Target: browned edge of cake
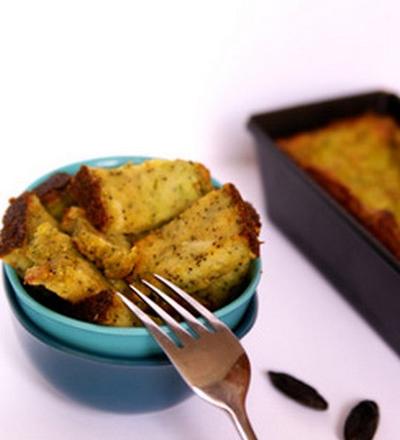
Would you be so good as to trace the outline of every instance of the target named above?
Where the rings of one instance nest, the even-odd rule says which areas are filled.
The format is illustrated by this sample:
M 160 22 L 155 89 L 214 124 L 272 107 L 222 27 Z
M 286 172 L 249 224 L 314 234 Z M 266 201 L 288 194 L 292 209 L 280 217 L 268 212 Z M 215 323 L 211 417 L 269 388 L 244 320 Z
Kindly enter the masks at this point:
M 285 138 L 279 138 L 275 139 L 276 145 L 302 169 L 308 174 L 323 188 L 348 212 L 353 216 L 398 259 L 400 260 L 400 226 L 391 211 L 383 210 L 371 212 L 366 209 L 358 198 L 354 196 L 348 188 L 331 175 L 313 166 L 308 166 L 302 163 L 288 151 L 285 145 L 288 141 L 293 142 L 306 135 L 316 134 L 326 130 L 333 130 L 338 127 L 350 127 L 358 122 L 360 118 L 369 117 L 377 117 L 391 118 L 390 116 L 384 115 L 377 115 L 372 112 L 366 112 L 361 114 L 345 118 L 340 118 L 332 121 L 316 129 L 301 131 Z M 394 123 L 398 123 L 393 119 Z

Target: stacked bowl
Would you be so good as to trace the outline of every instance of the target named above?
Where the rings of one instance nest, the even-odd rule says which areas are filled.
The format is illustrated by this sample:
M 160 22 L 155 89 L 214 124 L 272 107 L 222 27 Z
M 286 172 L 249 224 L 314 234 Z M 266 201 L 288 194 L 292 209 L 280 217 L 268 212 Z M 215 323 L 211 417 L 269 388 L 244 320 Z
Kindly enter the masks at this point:
M 30 361 L 52 385 L 77 401 L 96 407 L 119 412 L 143 412 L 164 409 L 181 401 L 190 395 L 190 390 L 179 375 L 145 328 L 139 327 L 126 328 L 103 326 L 80 321 L 58 313 L 37 302 L 31 295 L 11 266 L 4 264 L 4 287 L 15 319 L 17 334 Z M 257 308 L 256 288 L 261 275 L 261 263 L 259 259 L 253 261 L 247 283 L 240 295 L 231 302 L 214 313 L 229 326 L 239 338 L 243 337 L 252 327 L 256 318 Z M 99 167 L 117 167 L 129 161 L 136 163 L 142 163 L 147 158 L 141 157 L 112 157 L 76 163 L 61 168 L 38 179 L 28 188 L 33 188 L 45 180 L 54 172 L 66 172 L 74 175 L 83 164 Z

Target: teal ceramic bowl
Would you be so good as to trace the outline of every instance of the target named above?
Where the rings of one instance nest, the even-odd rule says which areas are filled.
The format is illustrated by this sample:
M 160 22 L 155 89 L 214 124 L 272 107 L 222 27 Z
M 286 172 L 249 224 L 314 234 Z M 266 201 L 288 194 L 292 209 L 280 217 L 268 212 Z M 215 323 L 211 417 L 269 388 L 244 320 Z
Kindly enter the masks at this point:
M 4 287 L 13 315 L 17 336 L 31 364 L 53 388 L 78 403 L 104 410 L 120 413 L 140 413 L 165 409 L 180 402 L 190 396 L 192 392 L 166 357 L 162 355 L 141 359 L 118 359 L 90 354 L 82 350 L 77 350 L 58 340 L 43 331 L 29 319 L 17 302 L 15 292 L 5 276 Z M 233 330 L 237 338 L 241 338 L 253 327 L 257 314 L 257 294 L 251 300 L 240 322 Z
M 41 330 L 52 337 L 74 349 L 82 350 L 89 354 L 116 358 L 135 359 L 146 358 L 160 354 L 161 350 L 145 328 L 124 328 L 102 326 L 81 321 L 62 315 L 42 305 L 32 298 L 16 273 L 9 265 L 4 265 L 6 278 L 15 293 L 16 301 L 28 318 Z M 244 314 L 256 290 L 261 274 L 261 263 L 258 258 L 251 265 L 249 280 L 242 293 L 230 303 L 215 312 L 216 316 L 233 329 L 237 326 Z M 79 162 L 62 167 L 41 177 L 31 184 L 28 189 L 34 188 L 56 172 L 65 172 L 74 175 L 83 164 L 96 167 L 117 167 L 129 161 L 139 163 L 149 159 L 145 157 L 114 157 L 102 158 Z M 215 186 L 220 186 L 218 182 L 214 181 Z

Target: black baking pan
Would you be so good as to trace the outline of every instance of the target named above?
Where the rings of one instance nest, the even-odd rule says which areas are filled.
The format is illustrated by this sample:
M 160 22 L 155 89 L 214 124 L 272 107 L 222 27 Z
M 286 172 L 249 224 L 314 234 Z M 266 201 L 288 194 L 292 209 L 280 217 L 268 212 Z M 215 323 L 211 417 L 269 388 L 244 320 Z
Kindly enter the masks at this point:
M 377 91 L 278 110 L 254 115 L 250 118 L 248 126 L 256 141 L 266 198 L 268 215 L 273 222 L 288 236 L 337 288 L 342 295 L 353 305 L 395 350 L 400 354 L 400 264 L 391 253 L 304 171 L 275 144 L 274 139 L 291 135 L 298 132 L 317 128 L 339 118 L 355 116 L 369 111 L 392 116 L 400 122 L 400 99 L 392 93 Z

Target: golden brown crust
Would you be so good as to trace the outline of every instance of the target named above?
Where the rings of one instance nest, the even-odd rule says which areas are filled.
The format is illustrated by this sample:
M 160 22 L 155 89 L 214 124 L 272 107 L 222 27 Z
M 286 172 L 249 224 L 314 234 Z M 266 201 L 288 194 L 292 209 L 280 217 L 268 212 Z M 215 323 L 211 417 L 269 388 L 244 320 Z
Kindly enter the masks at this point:
M 0 257 L 3 257 L 14 249 L 19 248 L 26 244 L 28 215 L 28 208 L 32 198 L 35 194 L 44 205 L 48 205 L 61 198 L 67 189 L 71 178 L 67 173 L 59 173 L 52 176 L 40 185 L 30 192 L 25 192 L 18 197 L 10 199 L 10 203 L 3 217 L 3 227 L 0 234 Z
M 400 229 L 393 214 L 387 211 L 381 211 L 373 213 L 368 212 L 357 198 L 353 196 L 349 190 L 343 185 L 326 174 L 312 167 L 309 167 L 305 170 L 322 186 L 349 212 L 354 216 L 394 254 L 400 260 Z
M 0 257 L 3 257 L 13 250 L 21 247 L 26 244 L 27 234 L 27 223 L 28 207 L 31 198 L 34 194 L 39 197 L 40 201 L 45 204 L 48 204 L 59 198 L 61 193 L 65 191 L 72 177 L 65 173 L 57 173 L 38 186 L 31 192 L 25 192 L 18 197 L 10 199 L 10 203 L 3 217 L 3 227 L 0 234 Z
M 56 173 L 51 176 L 36 188 L 31 191 L 37 195 L 39 199 L 50 215 L 57 220 L 61 219 L 65 210 L 73 204 L 73 199 L 68 187 L 73 177 L 65 173 Z
M 113 297 L 114 293 L 110 290 L 103 290 L 103 291 L 82 300 L 74 304 L 71 309 L 71 314 L 74 318 L 89 322 L 96 323 L 102 323 L 106 320 L 106 316 L 107 312 L 112 305 L 113 301 Z
M 368 112 L 364 114 L 342 119 L 334 120 L 319 128 L 312 130 L 297 133 L 287 138 L 280 138 L 276 139 L 277 144 L 290 154 L 290 149 L 306 145 L 311 140 L 317 136 L 329 132 L 335 133 L 334 132 L 339 129 L 348 129 L 350 130 L 356 127 L 361 123 L 364 123 L 371 126 L 378 137 L 384 142 L 390 142 L 395 135 L 398 128 L 394 119 L 389 116 L 378 115 Z
M 84 208 L 88 219 L 93 225 L 100 230 L 104 229 L 107 223 L 107 214 L 101 199 L 101 185 L 99 180 L 90 171 L 88 167 L 84 165 L 80 169 L 72 181 L 71 186 L 71 193 L 80 206 Z
M 399 174 L 400 129 L 392 117 L 367 113 L 362 115 L 334 121 L 316 130 L 299 133 L 287 138 L 277 140 L 278 145 L 302 168 L 351 214 L 359 220 L 361 224 L 388 248 L 400 260 L 400 227 L 396 217 L 398 186 L 396 179 Z M 380 193 L 376 193 L 380 181 L 386 185 Z M 375 196 L 374 203 L 371 203 L 371 192 L 380 196 Z
M 196 183 L 199 193 L 204 194 L 212 189 L 211 179 L 211 175 L 209 169 L 204 166 L 203 164 L 194 162 L 193 161 L 189 161 L 189 162 L 196 170 L 199 177 L 197 182 Z
M 260 252 L 259 250 L 260 244 L 258 237 L 261 226 L 260 218 L 254 207 L 250 203 L 243 200 L 239 192 L 233 184 L 229 183 L 224 185 L 224 189 L 230 196 L 234 204 L 237 208 L 239 212 L 239 218 L 241 229 L 240 235 L 246 238 L 248 242 L 250 250 L 258 257 Z
M 9 253 L 14 249 L 21 247 L 25 244 L 27 235 L 27 217 L 28 201 L 31 193 L 25 193 L 17 198 L 10 199 L 10 204 L 5 213 L 3 220 L 3 226 L 0 237 L 0 257 L 3 257 Z
M 40 198 L 41 202 L 45 204 L 53 202 L 55 198 L 56 199 L 60 197 L 60 193 L 65 192 L 71 180 L 71 176 L 66 173 L 56 173 L 48 178 L 48 179 L 34 189 L 33 192 Z

